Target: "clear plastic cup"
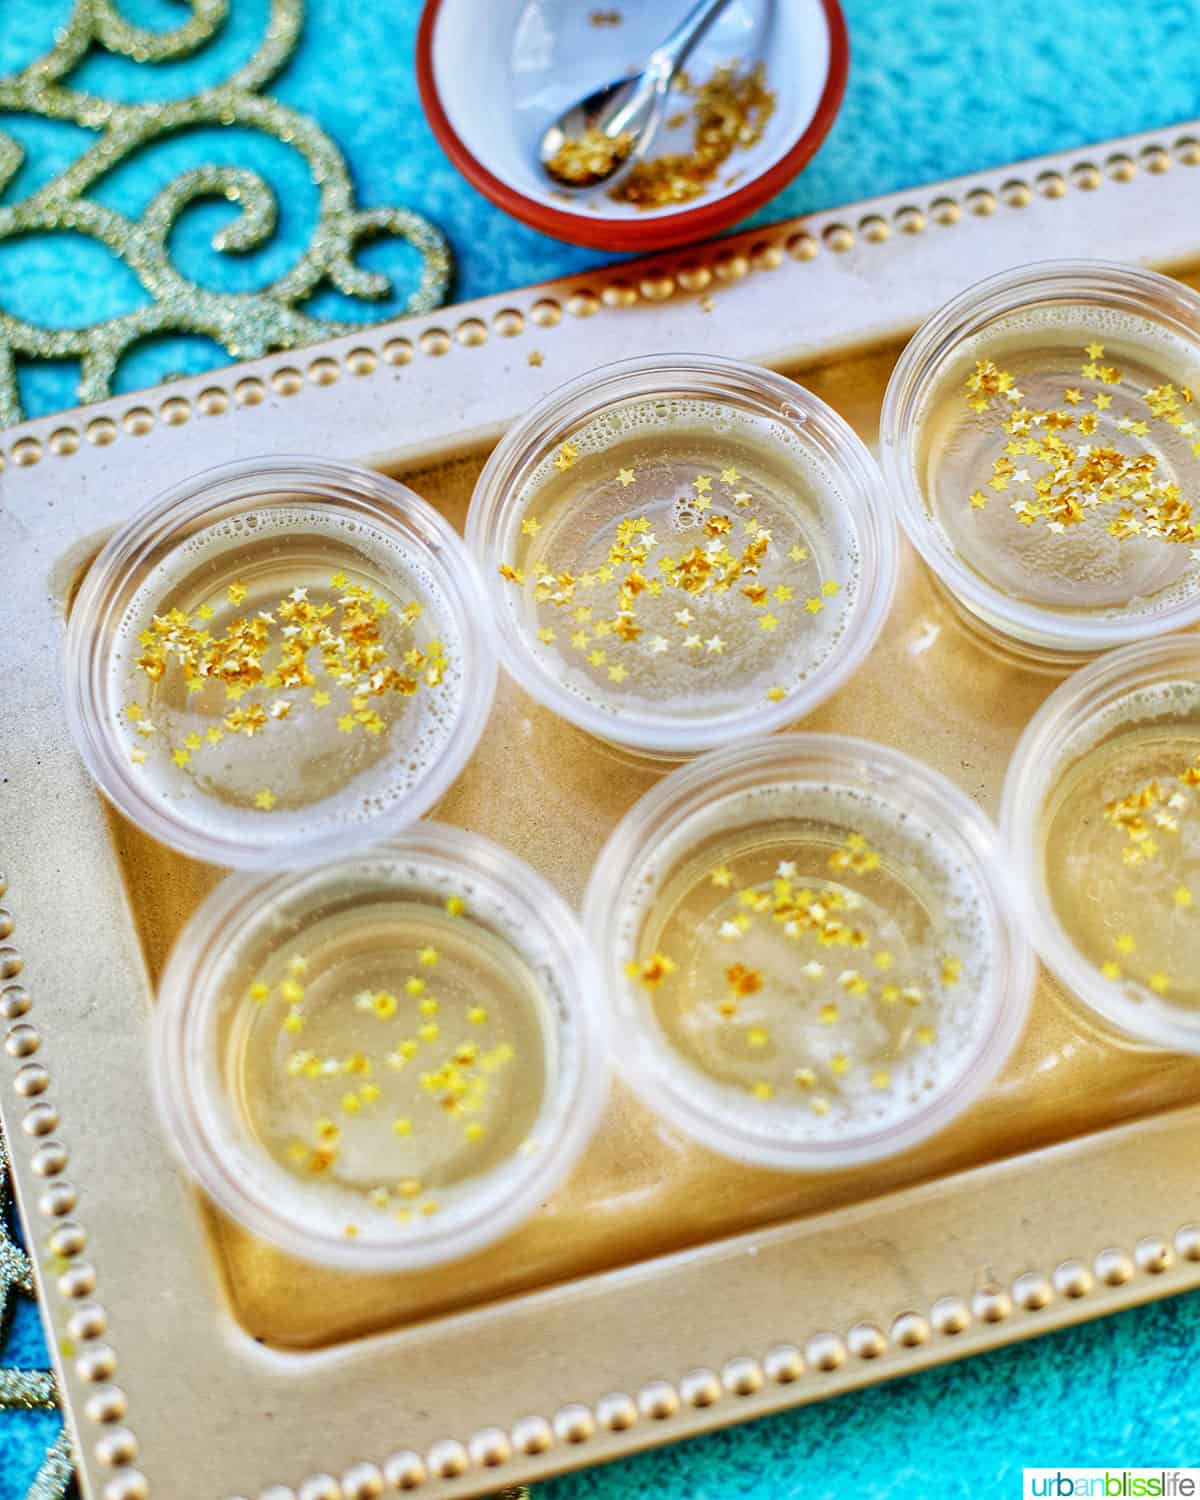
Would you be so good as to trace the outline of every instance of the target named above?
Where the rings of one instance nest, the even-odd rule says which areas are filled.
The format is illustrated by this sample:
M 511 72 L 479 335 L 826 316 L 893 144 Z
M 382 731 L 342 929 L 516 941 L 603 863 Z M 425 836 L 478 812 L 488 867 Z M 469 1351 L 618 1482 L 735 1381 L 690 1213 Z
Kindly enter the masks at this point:
M 1030 722 L 1013 755 L 1006 778 L 1001 819 L 1024 924 L 1044 962 L 1071 992 L 1120 1032 L 1164 1048 L 1200 1053 L 1200 636 L 1189 633 L 1138 643 L 1106 655 L 1061 683 Z
M 616 1063 L 651 1109 L 710 1148 L 739 1160 L 776 1168 L 811 1170 L 849 1167 L 911 1147 L 948 1124 L 983 1093 L 1009 1055 L 1027 1017 L 1034 960 L 1011 915 L 996 831 L 974 803 L 943 776 L 892 749 L 854 738 L 792 732 L 717 751 L 673 772 L 638 802 L 611 836 L 595 867 L 585 901 L 584 922 L 605 963 L 615 1011 Z
M 91 775 L 118 809 L 159 841 L 213 864 L 257 868 L 320 859 L 404 826 L 431 808 L 450 786 L 477 744 L 493 699 L 497 666 L 478 613 L 479 579 L 462 541 L 433 509 L 405 487 L 361 467 L 312 458 L 257 458 L 217 468 L 174 487 L 128 521 L 108 542 L 84 578 L 71 610 L 65 645 L 67 722 Z
M 1046 665 L 1069 669 L 1110 648 L 1200 621 L 1200 529 L 1189 535 L 1200 514 L 1159 536 L 1145 506 L 1159 506 L 1147 485 L 1177 483 L 1187 504 L 1200 503 L 1200 412 L 1191 387 L 1200 388 L 1200 295 L 1179 283 L 1146 270 L 1094 261 L 1032 264 L 988 278 L 956 296 L 921 326 L 900 357 L 887 388 L 881 419 L 881 463 L 903 528 L 940 583 L 973 622 Z M 1004 391 L 993 382 L 1012 379 Z
M 723 359 L 694 355 L 655 355 L 596 369 L 550 395 L 509 430 L 489 460 L 475 489 L 465 534 L 482 572 L 495 619 L 500 659 L 520 685 L 538 701 L 598 737 L 643 755 L 678 759 L 793 722 L 827 697 L 858 668 L 879 634 L 894 593 L 898 543 L 875 463 L 854 431 L 820 400 L 779 375 Z
M 153 1024 L 153 1077 L 158 1110 L 181 1159 L 218 1206 L 254 1233 L 304 1259 L 349 1269 L 408 1271 L 477 1251 L 521 1224 L 552 1194 L 587 1146 L 607 1090 L 606 1010 L 598 965 L 574 915 L 548 884 L 506 850 L 456 828 L 426 820 L 396 839 L 323 865 L 270 876 L 241 873 L 221 884 L 187 925 L 165 968 Z

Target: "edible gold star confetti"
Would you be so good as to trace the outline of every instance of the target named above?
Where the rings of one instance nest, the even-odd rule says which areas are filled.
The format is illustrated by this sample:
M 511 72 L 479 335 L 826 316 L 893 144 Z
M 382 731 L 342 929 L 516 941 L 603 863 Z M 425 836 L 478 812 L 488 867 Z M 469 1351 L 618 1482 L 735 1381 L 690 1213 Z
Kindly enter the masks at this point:
M 645 692 L 646 676 L 633 670 L 637 661 L 680 651 L 697 663 L 746 651 L 746 639 L 726 630 L 727 609 L 714 613 L 721 597 L 736 592 L 759 617 L 759 630 L 773 634 L 799 604 L 791 582 L 759 579 L 765 565 L 783 563 L 784 552 L 773 548 L 771 530 L 751 513 L 743 518 L 744 543 L 732 544 L 733 518 L 713 503 L 715 473 L 696 472 L 688 483 L 692 493 L 676 501 L 709 540 L 692 546 L 674 537 L 660 542 L 647 514 L 628 513 L 612 523 L 607 557 L 601 564 L 578 574 L 553 570 L 536 550 L 542 523 L 528 516 L 520 527 L 524 556 L 497 564 L 500 576 L 514 587 L 529 591 L 541 615 L 532 628 L 542 646 L 569 647 L 612 688 L 628 683 Z M 682 594 L 697 604 L 670 610 L 669 617 L 683 633 L 678 638 L 646 630 L 648 601 Z M 736 464 L 714 464 L 724 494 L 742 479 Z M 810 615 L 823 609 L 826 598 L 840 592 L 841 584 L 831 579 L 806 607 Z M 636 469 L 630 464 L 609 472 L 622 489 L 635 483 Z M 576 459 L 576 446 L 566 442 L 557 449 L 553 461 L 566 468 Z M 565 608 L 578 628 L 562 633 L 549 622 Z M 794 544 L 786 555 L 789 561 L 808 561 L 808 549 Z M 751 504 L 751 493 L 739 489 L 733 495 L 734 504 Z M 787 690 L 770 688 L 768 701 L 781 701 Z M 588 605 L 579 604 L 580 591 L 587 591 Z
M 135 665 L 155 689 L 173 669 L 181 673 L 191 696 L 210 688 L 233 706 L 203 736 L 192 730 L 169 755 L 183 769 L 203 747 L 219 745 L 227 733 L 254 738 L 272 722 L 286 724 L 300 700 L 280 694 L 316 687 L 318 671 L 351 699 L 352 712 L 339 715 L 336 727 L 344 733 L 380 734 L 387 724 L 367 703 L 393 693 L 406 697 L 442 682 L 447 662 L 440 642 L 404 648 L 399 665 L 379 625 L 388 614 L 391 602 L 339 572 L 329 582 L 339 597 L 321 604 L 309 600 L 307 588 L 296 587 L 272 609 L 234 618 L 219 635 L 197 629 L 189 616 L 177 607 L 155 617 L 140 638 L 142 653 Z M 133 702 L 123 712 L 141 735 L 155 732 L 142 704 Z M 227 601 L 237 607 L 247 602 L 248 585 L 236 580 L 225 589 Z M 307 700 L 318 711 L 331 705 L 331 691 L 318 687 Z M 411 629 L 422 608 L 413 600 L 402 608 L 403 630 Z M 264 701 L 250 696 L 265 688 L 275 695 Z M 273 805 L 260 792 L 256 805 L 267 810 Z
M 1063 410 L 1026 407 L 1012 375 L 986 359 L 977 361 L 965 384 L 967 404 L 978 414 L 993 414 L 998 408 L 1001 428 L 1011 436 L 1004 453 L 995 459 L 987 486 L 995 495 L 1014 494 L 1008 505 L 1021 526 L 1043 523 L 1057 535 L 1099 511 L 1107 515 L 1106 530 L 1118 541 L 1137 536 L 1190 545 L 1200 540 L 1200 524 L 1193 519 L 1193 504 L 1175 483 L 1160 477 L 1160 456 L 1144 449 L 1125 451 L 1113 441 L 1101 446 L 1073 443 L 1066 435 L 1075 427 L 1083 438 L 1097 432 L 1097 413 L 1111 408 L 1112 396 L 1096 391 L 1091 398 L 1096 412 L 1073 413 L 1083 399 L 1082 387 L 1065 387 Z M 1179 429 L 1187 426 L 1184 410 L 1193 394 L 1166 382 L 1138 394 L 1154 420 Z M 1103 347 L 1094 341 L 1087 346 L 1089 361 L 1081 366 L 1081 377 L 1115 387 L 1123 383 L 1123 372 L 1115 366 L 1099 364 L 1089 351 Z M 1150 434 L 1149 422 L 1126 417 L 1115 422 L 1117 431 L 1137 439 Z M 989 499 L 979 487 L 968 497 L 972 509 L 985 510 Z M 1013 462 L 1014 456 L 1026 459 L 1026 467 Z
M 706 82 L 696 85 L 679 74 L 672 89 L 690 95 L 694 138 L 689 152 L 673 152 L 636 163 L 608 192 L 610 199 L 646 210 L 692 201 L 714 186 L 731 155 L 758 142 L 775 108 L 775 93 L 767 87 L 765 68 L 760 64 L 743 73 L 729 66 L 716 69 Z

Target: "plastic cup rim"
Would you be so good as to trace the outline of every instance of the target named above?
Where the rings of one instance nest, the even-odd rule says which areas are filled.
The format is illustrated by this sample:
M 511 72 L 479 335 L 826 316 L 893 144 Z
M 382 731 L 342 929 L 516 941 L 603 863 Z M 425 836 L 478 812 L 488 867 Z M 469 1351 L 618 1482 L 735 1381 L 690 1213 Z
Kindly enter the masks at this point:
M 402 830 L 443 797 L 473 752 L 485 727 L 496 689 L 497 665 L 489 640 L 473 608 L 482 588 L 472 559 L 454 530 L 427 502 L 399 482 L 358 465 L 305 455 L 270 455 L 237 460 L 199 472 L 163 491 L 120 526 L 105 544 L 83 577 L 67 619 L 65 650 L 65 706 L 69 730 L 91 776 L 109 802 L 158 841 L 202 862 L 241 869 L 264 870 L 318 862 Z M 247 484 L 246 505 L 253 505 L 254 485 L 291 486 L 334 509 L 340 497 L 321 486 L 342 485 L 364 507 L 372 525 L 403 535 L 406 546 L 417 549 L 444 592 L 462 642 L 462 704 L 441 755 L 393 807 L 362 822 L 335 826 L 292 840 L 264 842 L 249 831 L 241 838 L 215 834 L 170 812 L 134 779 L 113 729 L 106 676 L 109 656 L 104 636 L 119 621 L 118 593 L 128 570 L 179 527 L 199 519 L 209 508 L 225 511 L 238 502 L 230 487 Z
M 424 819 L 398 837 L 362 847 L 320 868 L 308 866 L 273 872 L 240 871 L 226 878 L 205 900 L 176 941 L 163 973 L 152 1023 L 153 1094 L 159 1117 L 180 1160 L 211 1199 L 235 1220 L 278 1247 L 308 1262 L 357 1271 L 413 1271 L 459 1259 L 492 1243 L 525 1222 L 568 1175 L 591 1139 L 608 1091 L 608 1014 L 599 965 L 576 917 L 557 890 L 528 865 L 490 839 L 444 823 Z M 227 1163 L 205 1122 L 207 1092 L 189 1060 L 220 997 L 211 988 L 219 964 L 214 939 L 232 929 L 237 938 L 251 934 L 272 902 L 313 878 L 336 877 L 337 869 L 384 857 L 415 857 L 464 871 L 477 881 L 501 882 L 528 914 L 529 923 L 550 934 L 570 969 L 569 994 L 579 1032 L 580 1061 L 573 1093 L 566 1098 L 564 1130 L 545 1149 L 528 1157 L 528 1170 L 517 1179 L 501 1209 L 489 1203 L 482 1217 L 441 1230 L 435 1217 L 419 1238 L 398 1233 L 391 1239 L 348 1239 L 318 1230 L 251 1189 Z
M 614 1008 L 626 1026 L 614 1025 L 614 1061 L 647 1106 L 695 1140 L 727 1157 L 754 1165 L 793 1170 L 834 1170 L 882 1159 L 912 1147 L 944 1128 L 983 1094 L 1010 1055 L 1028 1017 L 1035 972 L 1034 954 L 1019 932 L 995 826 L 959 787 L 932 767 L 890 747 L 855 736 L 793 731 L 714 751 L 674 771 L 639 800 L 612 833 L 596 863 L 584 900 L 583 923 L 602 961 Z M 838 1141 L 780 1142 L 763 1133 L 730 1126 L 713 1111 L 698 1108 L 668 1087 L 672 1063 L 660 1063 L 668 1048 L 638 1018 L 638 1007 L 628 1002 L 627 980 L 617 967 L 612 937 L 620 891 L 654 846 L 716 797 L 752 786 L 792 779 L 816 762 L 828 765 L 850 778 L 882 773 L 922 801 L 922 810 L 956 836 L 969 855 L 988 904 L 999 956 L 997 973 L 983 1002 L 991 1009 L 991 1023 L 953 1083 L 922 1108 L 901 1120 Z
M 814 709 L 855 673 L 877 641 L 894 598 L 899 560 L 898 538 L 878 467 L 861 439 L 837 413 L 803 387 L 774 372 L 722 357 L 684 352 L 641 356 L 593 368 L 550 393 L 505 434 L 479 476 L 468 513 L 466 540 L 478 564 L 497 629 L 497 648 L 503 667 L 525 691 L 556 714 L 597 737 L 635 751 L 666 757 L 690 756 L 790 724 Z M 596 708 L 561 686 L 517 627 L 503 595 L 498 572 L 504 538 L 530 470 L 573 426 L 618 401 L 651 396 L 669 382 L 678 391 L 690 377 L 693 389 L 717 400 L 752 396 L 775 420 L 791 422 L 793 431 L 839 479 L 857 538 L 862 571 L 857 606 L 831 656 L 781 703 L 766 703 L 712 723 L 614 716 Z M 817 430 L 824 447 L 810 441 Z
M 1110 261 L 1061 259 L 1029 263 L 988 276 L 958 293 L 922 324 L 901 354 L 886 389 L 880 420 L 880 462 L 900 525 L 916 551 L 962 605 L 1015 644 L 1094 654 L 1200 621 L 1200 595 L 1157 614 L 1128 618 L 1075 618 L 1060 610 L 1016 600 L 964 564 L 940 534 L 913 472 L 914 410 L 958 345 L 997 317 L 1018 311 L 1027 304 L 1113 296 L 1129 298 L 1129 311 L 1170 327 L 1191 342 L 1200 364 L 1200 294 L 1159 273 Z M 1172 313 L 1146 305 L 1155 298 L 1170 305 Z

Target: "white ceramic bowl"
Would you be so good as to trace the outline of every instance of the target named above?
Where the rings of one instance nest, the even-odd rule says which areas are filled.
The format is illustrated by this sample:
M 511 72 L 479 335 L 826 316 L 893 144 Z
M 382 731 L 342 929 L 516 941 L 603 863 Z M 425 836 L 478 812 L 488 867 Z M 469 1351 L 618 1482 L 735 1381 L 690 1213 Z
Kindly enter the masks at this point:
M 815 153 L 833 122 L 844 90 L 849 58 L 846 29 L 838 0 L 732 0 L 688 59 L 686 72 L 695 80 L 707 80 L 718 67 L 762 61 L 777 102 L 760 141 L 731 155 L 716 186 L 688 204 L 647 210 L 611 200 L 602 189 L 574 199 L 555 189 L 539 167 L 537 148 L 542 133 L 562 111 L 597 87 L 643 67 L 653 49 L 687 13 L 691 0 L 619 8 L 620 24 L 595 24 L 592 16 L 606 8 L 580 4 L 548 6 L 538 0 L 427 0 L 418 36 L 417 69 L 422 102 L 435 135 L 456 166 L 485 195 L 511 215 L 552 236 L 592 247 L 641 252 L 704 239 L 745 217 L 785 186 Z M 661 130 L 649 148 L 649 157 L 690 148 L 691 122 Z M 688 98 L 679 94 L 678 113 L 687 110 Z

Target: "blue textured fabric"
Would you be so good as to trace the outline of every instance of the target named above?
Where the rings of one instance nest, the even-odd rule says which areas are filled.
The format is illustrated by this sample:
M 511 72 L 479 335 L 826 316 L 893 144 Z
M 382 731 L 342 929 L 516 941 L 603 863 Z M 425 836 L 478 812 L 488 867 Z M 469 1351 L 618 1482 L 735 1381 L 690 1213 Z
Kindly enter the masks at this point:
M 1200 1451 L 1199 1296 L 1191 1296 L 542 1486 L 541 1500 L 606 1500 L 641 1492 L 666 1500 L 821 1500 L 1019 1494 L 1022 1464 L 1194 1464 Z M 976 5 L 954 0 L 845 0 L 854 56 L 846 103 L 830 137 L 807 172 L 759 215 L 761 222 L 1200 115 L 1200 2 L 1187 0 L 1132 5 L 1126 0 L 1020 0 Z M 459 260 L 458 296 L 470 297 L 600 264 L 604 257 L 556 243 L 508 219 L 464 183 L 440 152 L 421 115 L 411 63 L 419 0 L 310 0 L 306 38 L 274 89 L 284 101 L 319 118 L 351 160 L 362 205 L 401 204 L 424 210 L 448 231 Z M 207 160 L 228 160 L 259 169 L 276 185 L 283 207 L 278 238 L 251 257 L 216 256 L 207 241 L 232 210 L 203 204 L 187 212 L 172 242 L 180 267 L 210 285 L 245 289 L 281 272 L 301 248 L 315 212 L 311 184 L 285 147 L 247 135 L 203 130 L 155 148 L 102 185 L 104 201 L 136 213 L 173 174 Z M 96 247 L 65 235 L 0 246 L 0 305 L 67 326 L 117 313 L 144 296 L 134 279 Z M 197 59 L 155 68 L 106 57 L 88 60 L 76 79 L 96 91 L 136 99 L 164 98 L 218 81 L 250 53 L 262 31 L 266 0 L 232 0 L 232 17 L 216 43 Z M 41 1414 L 0 1414 L 0 1500 L 23 1500 L 56 1421 Z M 0 126 L 27 146 L 28 162 L 5 196 L 9 202 L 59 170 L 82 148 L 85 132 L 0 115 Z M 42 51 L 70 0 L 6 0 L 0 12 L 0 71 L 11 71 Z M 174 339 L 140 350 L 121 370 L 125 389 L 221 363 L 222 353 L 203 341 Z M 31 415 L 73 404 L 75 371 L 43 366 L 22 370 L 22 390 Z M 46 1363 L 35 1313 L 19 1307 L 0 1362 L 32 1366 Z M 178 24 L 180 6 L 167 0 L 123 0 L 123 13 L 148 25 Z M 404 249 L 373 244 L 362 259 L 404 277 Z M 374 311 L 325 293 L 316 304 L 322 313 L 353 317 Z

